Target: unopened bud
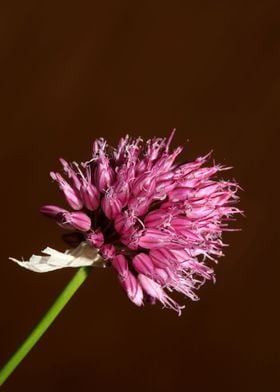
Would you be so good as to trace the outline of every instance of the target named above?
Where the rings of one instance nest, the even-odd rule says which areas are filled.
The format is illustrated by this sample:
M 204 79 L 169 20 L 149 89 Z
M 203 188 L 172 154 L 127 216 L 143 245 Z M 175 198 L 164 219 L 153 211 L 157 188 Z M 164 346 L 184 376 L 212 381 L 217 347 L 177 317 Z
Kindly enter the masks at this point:
M 154 267 L 153 263 L 151 259 L 147 254 L 143 253 L 139 253 L 133 258 L 132 262 L 133 266 L 138 273 L 141 273 L 149 276 L 153 276 L 154 272 Z
M 96 187 L 92 184 L 85 182 L 80 189 L 80 194 L 86 208 L 91 211 L 95 211 L 98 207 L 99 206 L 100 194 Z
M 54 205 L 45 205 L 40 208 L 40 212 L 44 215 L 48 217 L 55 218 L 58 214 L 67 212 L 68 211 L 64 209 Z
M 114 245 L 110 244 L 106 244 L 102 246 L 99 253 L 100 253 L 105 260 L 111 260 L 115 257 L 116 253 L 116 250 Z
M 71 186 L 69 184 L 62 176 L 58 173 L 51 172 L 50 174 L 52 179 L 56 181 L 64 194 L 66 200 L 71 207 L 75 210 L 79 210 L 83 207 L 83 203 L 76 190 Z
M 91 229 L 91 220 L 85 213 L 81 212 L 77 212 L 67 213 L 69 212 L 65 213 L 59 214 L 58 218 L 58 222 L 62 227 L 71 228 L 85 232 Z
M 101 192 L 103 192 L 110 187 L 112 183 L 115 176 L 114 172 L 111 166 L 110 166 L 108 158 L 104 156 L 100 157 L 100 162 L 97 163 L 97 166 L 94 173 L 94 179 L 98 189 Z
M 122 205 L 115 193 L 113 193 L 107 192 L 109 193 L 105 194 L 101 202 L 101 206 L 104 213 L 107 218 L 111 220 L 115 218 L 121 211 Z
M 102 233 L 103 232 L 97 231 L 91 231 L 87 236 L 87 242 L 93 247 L 99 248 L 103 245 L 104 241 L 104 237 Z
M 135 276 L 129 271 L 128 271 L 126 276 L 124 279 L 120 278 L 120 282 L 125 291 L 126 291 L 127 295 L 132 302 L 138 306 L 144 305 L 143 304 L 143 291 L 140 284 L 139 283 Z

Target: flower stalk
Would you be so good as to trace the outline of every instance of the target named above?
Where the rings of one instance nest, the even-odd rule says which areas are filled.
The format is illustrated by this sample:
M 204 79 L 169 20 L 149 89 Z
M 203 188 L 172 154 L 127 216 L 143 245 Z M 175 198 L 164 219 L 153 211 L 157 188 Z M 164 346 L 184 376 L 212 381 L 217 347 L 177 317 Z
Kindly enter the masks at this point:
M 4 383 L 29 352 L 35 345 L 47 330 L 69 301 L 78 289 L 83 283 L 86 279 L 93 267 L 82 267 L 78 269 L 78 270 L 70 281 L 56 299 L 52 305 L 22 344 L 18 349 L 11 357 L 3 367 L 0 371 L 0 386 L 4 384 Z

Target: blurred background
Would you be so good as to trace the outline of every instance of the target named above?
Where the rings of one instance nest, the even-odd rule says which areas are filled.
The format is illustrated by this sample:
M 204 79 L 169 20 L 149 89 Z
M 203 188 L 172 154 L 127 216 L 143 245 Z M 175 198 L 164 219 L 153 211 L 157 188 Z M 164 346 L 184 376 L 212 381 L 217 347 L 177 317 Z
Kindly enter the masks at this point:
M 177 128 L 175 144 L 185 144 L 184 159 L 193 159 L 213 149 L 216 162 L 235 167 L 225 175 L 238 180 L 243 188 L 240 206 L 247 214 L 234 225 L 243 228 L 241 232 L 227 233 L 224 241 L 231 244 L 216 269 L 217 283 L 204 286 L 200 293 L 201 300 L 196 303 L 180 298 L 187 308 L 180 317 L 158 305 L 139 308 L 130 303 L 121 289 L 113 270 L 95 270 L 42 339 L 3 387 L 3 391 L 109 391 L 118 389 L 124 391 L 278 391 L 276 372 L 279 365 L 279 273 L 277 205 L 279 198 L 278 141 L 280 126 L 280 13 L 279 1 L 213 1 L 137 2 L 125 1 L 87 2 L 13 1 L 0 3 L 0 55 L 1 197 L 1 232 L 2 254 L 0 266 L 0 366 L 12 354 L 72 276 L 74 270 L 64 270 L 42 275 L 23 270 L 8 260 L 8 256 L 27 258 L 48 245 L 64 251 L 60 228 L 38 214 L 39 207 L 46 203 L 60 203 L 62 198 L 48 171 L 59 168 L 58 157 L 84 162 L 90 155 L 93 138 L 104 136 L 112 145 L 125 133 L 144 137 L 166 136 L 173 127 Z

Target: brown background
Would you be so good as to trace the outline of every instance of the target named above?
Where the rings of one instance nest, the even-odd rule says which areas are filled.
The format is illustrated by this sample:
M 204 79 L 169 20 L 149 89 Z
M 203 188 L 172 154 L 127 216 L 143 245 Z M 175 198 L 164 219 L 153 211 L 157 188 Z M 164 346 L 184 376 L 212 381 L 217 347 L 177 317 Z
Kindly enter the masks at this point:
M 62 198 L 47 173 L 59 167 L 57 159 L 61 156 L 71 160 L 86 160 L 90 153 L 92 140 L 101 134 L 113 144 L 125 132 L 145 137 L 167 135 L 170 129 L 177 127 L 176 144 L 186 143 L 185 158 L 192 159 L 213 149 L 216 161 L 235 166 L 229 175 L 235 177 L 243 187 L 241 206 L 247 217 L 238 219 L 243 232 L 226 234 L 225 240 L 231 244 L 217 268 L 217 285 L 208 284 L 200 291 L 201 301 L 197 303 L 186 302 L 187 308 L 181 317 L 158 306 L 138 309 L 129 302 L 123 293 L 112 270 L 96 270 L 40 342 L 5 385 L 5 391 L 109 391 L 118 389 L 124 391 L 278 391 L 275 374 L 279 364 L 279 261 L 277 212 L 279 172 L 276 168 L 279 148 L 276 141 L 280 126 L 279 106 L 280 88 L 280 32 L 279 1 L 202 1 L 162 2 L 110 1 L 102 2 L 26 1 L 2 1 L 0 6 L 1 184 L 1 234 L 0 295 L 1 311 L 0 358 L 1 364 L 13 352 L 73 274 L 72 269 L 39 275 L 21 269 L 7 260 L 9 255 L 27 257 L 48 245 L 62 249 L 61 230 L 38 214 L 39 207 L 46 202 L 59 202 Z

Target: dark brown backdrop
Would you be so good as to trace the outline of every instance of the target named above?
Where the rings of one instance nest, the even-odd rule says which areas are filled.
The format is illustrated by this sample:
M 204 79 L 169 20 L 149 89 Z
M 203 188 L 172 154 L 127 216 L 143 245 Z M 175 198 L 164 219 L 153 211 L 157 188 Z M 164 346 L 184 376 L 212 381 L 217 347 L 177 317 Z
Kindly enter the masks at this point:
M 113 271 L 101 270 L 95 271 L 40 342 L 2 389 L 8 391 L 141 391 L 274 391 L 278 389 L 274 375 L 279 363 L 278 319 L 279 315 L 278 279 L 279 269 L 276 215 L 277 211 L 279 171 L 275 171 L 278 154 L 276 138 L 279 131 L 280 61 L 280 22 L 278 1 L 212 1 L 152 2 L 110 1 L 103 2 L 2 1 L 0 6 L 1 184 L 1 240 L 0 289 L 1 313 L 0 358 L 1 364 L 12 353 L 73 274 L 71 269 L 38 276 L 20 268 L 7 260 L 8 256 L 28 256 L 48 245 L 63 249 L 59 228 L 38 214 L 39 206 L 47 202 L 59 202 L 61 197 L 48 175 L 49 170 L 57 168 L 60 155 L 71 160 L 85 160 L 90 154 L 92 140 L 101 134 L 113 144 L 125 132 L 145 137 L 166 135 L 171 128 L 177 127 L 176 143 L 186 143 L 185 157 L 190 159 L 214 149 L 214 157 L 218 162 L 235 166 L 231 173 L 243 186 L 241 206 L 246 212 L 247 218 L 238 220 L 243 232 L 227 234 L 225 239 L 231 244 L 217 268 L 217 285 L 209 284 L 200 291 L 200 303 L 187 302 L 187 308 L 181 318 L 159 306 L 138 309 L 129 302 L 122 291 Z

